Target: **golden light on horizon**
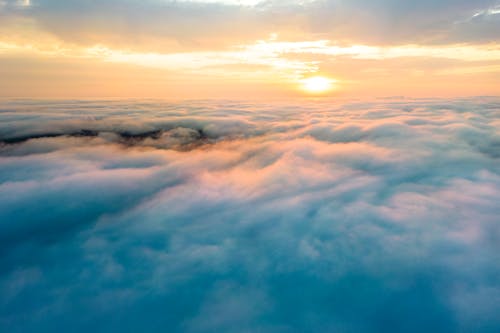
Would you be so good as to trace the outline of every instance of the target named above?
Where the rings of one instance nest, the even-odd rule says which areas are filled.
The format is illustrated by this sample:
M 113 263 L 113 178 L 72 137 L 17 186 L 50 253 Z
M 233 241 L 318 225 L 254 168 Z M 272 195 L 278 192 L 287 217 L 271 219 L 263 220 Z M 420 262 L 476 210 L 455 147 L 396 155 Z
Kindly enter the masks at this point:
M 330 91 L 333 87 L 334 80 L 326 77 L 320 76 L 316 76 L 307 78 L 301 80 L 302 88 L 305 92 L 312 94 L 321 94 Z

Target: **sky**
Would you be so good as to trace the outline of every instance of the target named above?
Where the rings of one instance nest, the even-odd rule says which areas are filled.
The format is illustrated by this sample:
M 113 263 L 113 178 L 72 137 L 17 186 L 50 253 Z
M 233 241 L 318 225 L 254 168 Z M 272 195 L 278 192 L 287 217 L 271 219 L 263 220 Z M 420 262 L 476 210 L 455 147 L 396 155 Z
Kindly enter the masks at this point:
M 499 333 L 500 323 L 500 0 L 0 0 L 0 332 L 19 333 L 85 332 L 210 333 Z
M 219 0 L 144 0 L 67 1 L 47 0 L 1 0 L 0 8 L 0 97 L 59 98 L 156 98 L 169 99 L 226 98 L 281 99 L 318 95 L 338 98 L 396 96 L 423 97 L 449 97 L 498 95 L 500 91 L 500 2 L 496 0 L 426 0 L 420 1 L 398 0 L 305 0 L 301 1 Z M 303 89 L 303 81 L 314 76 L 327 77 L 331 82 L 330 88 L 319 95 Z

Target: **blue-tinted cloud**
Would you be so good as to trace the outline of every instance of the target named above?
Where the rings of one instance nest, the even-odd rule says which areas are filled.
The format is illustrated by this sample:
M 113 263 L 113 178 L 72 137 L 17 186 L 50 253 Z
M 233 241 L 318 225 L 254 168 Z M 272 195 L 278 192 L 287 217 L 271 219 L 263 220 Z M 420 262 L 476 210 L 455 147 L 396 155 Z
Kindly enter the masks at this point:
M 148 101 L 42 102 L 34 100 L 1 103 L 0 150 L 0 326 L 10 332 L 97 331 L 148 332 L 423 332 L 496 332 L 500 327 L 500 270 L 498 217 L 500 213 L 499 102 L 491 97 L 459 100 L 384 100 L 366 103 L 313 102 L 306 104 L 263 104 L 218 102 L 160 103 Z

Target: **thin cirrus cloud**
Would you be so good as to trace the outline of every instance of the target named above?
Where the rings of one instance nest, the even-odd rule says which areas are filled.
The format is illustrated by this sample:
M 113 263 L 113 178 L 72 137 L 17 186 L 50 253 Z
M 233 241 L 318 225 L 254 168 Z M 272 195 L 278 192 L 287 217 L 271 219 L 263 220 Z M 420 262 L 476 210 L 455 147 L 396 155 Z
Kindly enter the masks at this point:
M 94 2 L 38 0 L 20 6 L 18 1 L 7 1 L 4 5 L 8 14 L 25 16 L 34 20 L 40 27 L 70 41 L 110 42 L 120 40 L 121 35 L 136 40 L 153 36 L 161 38 L 172 38 L 188 45 L 203 44 L 204 39 L 218 40 L 222 36 L 230 42 L 234 37 L 243 40 L 253 40 L 272 31 L 299 30 L 303 35 L 322 34 L 330 39 L 369 43 L 431 42 L 436 43 L 497 41 L 497 36 L 491 33 L 499 25 L 498 2 L 494 0 L 468 1 L 463 0 L 443 1 L 395 1 L 391 0 L 369 1 L 362 0 L 352 1 L 333 0 L 329 1 L 267 1 L 263 2 L 227 1 L 161 1 L 157 0 L 141 1 L 112 1 Z
M 204 102 L 166 103 L 147 101 L 3 101 L 0 129 L 0 253 L 0 323 L 11 332 L 52 332 L 56 330 L 208 332 L 316 332 L 320 331 L 371 332 L 387 331 L 496 332 L 500 326 L 498 314 L 500 287 L 498 203 L 500 192 L 498 98 L 482 98 L 446 100 L 398 99 L 348 103 L 319 101 L 307 105 L 239 102 Z

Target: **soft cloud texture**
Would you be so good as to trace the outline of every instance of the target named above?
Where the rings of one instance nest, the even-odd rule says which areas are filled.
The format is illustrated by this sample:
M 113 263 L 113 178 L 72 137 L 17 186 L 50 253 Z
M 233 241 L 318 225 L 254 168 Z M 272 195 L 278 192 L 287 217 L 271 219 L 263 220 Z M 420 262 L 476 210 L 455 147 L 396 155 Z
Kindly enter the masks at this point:
M 500 328 L 500 230 L 499 226 L 500 206 L 500 102 L 495 97 L 452 100 L 381 100 L 370 102 L 311 101 L 299 104 L 261 104 L 225 101 L 173 103 L 149 101 L 3 101 L 0 108 L 0 241 L 0 327 L 9 332 L 97 331 L 146 332 L 413 332 L 497 332 Z
M 172 46 L 172 40 L 186 48 L 213 47 L 216 43 L 228 45 L 238 42 L 255 40 L 275 31 L 288 35 L 297 33 L 301 36 L 321 36 L 326 39 L 365 43 L 379 43 L 386 44 L 403 43 L 498 42 L 498 36 L 493 33 L 500 22 L 498 11 L 500 4 L 497 0 L 443 0 L 435 1 L 387 0 L 263 1 L 256 1 L 252 4 L 234 1 L 171 1 L 155 0 L 139 1 L 135 0 L 77 1 L 36 0 L 27 5 L 18 1 L 7 1 L 2 8 L 5 15 L 30 18 L 43 30 L 50 32 L 69 42 L 98 43 L 134 46 L 140 46 L 143 41 L 151 47 L 150 41 L 156 40 L 156 47 Z

